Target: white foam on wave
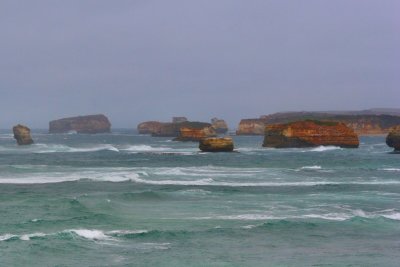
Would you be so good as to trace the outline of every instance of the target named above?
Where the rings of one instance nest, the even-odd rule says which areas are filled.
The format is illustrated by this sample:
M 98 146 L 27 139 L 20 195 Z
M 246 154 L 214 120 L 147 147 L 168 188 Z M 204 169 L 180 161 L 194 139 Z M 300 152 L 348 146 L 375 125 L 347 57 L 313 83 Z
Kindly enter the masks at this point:
M 377 169 L 380 170 L 392 172 L 400 172 L 400 168 L 383 168 L 381 169 Z
M 220 181 L 216 181 L 211 178 L 202 179 L 194 180 L 148 180 L 140 178 L 132 178 L 131 180 L 137 183 L 151 184 L 156 185 L 195 185 L 202 186 L 200 185 L 216 186 L 239 187 L 256 187 L 263 186 L 268 187 L 291 186 L 300 186 L 298 187 L 307 186 L 312 186 L 335 185 L 383 185 L 400 184 L 400 181 L 376 181 L 354 182 L 341 182 L 319 181 L 314 181 L 292 182 L 234 182 Z
M 400 213 L 398 212 L 394 212 L 394 213 L 382 215 L 383 217 L 388 218 L 394 220 L 400 220 Z
M 210 185 L 213 181 L 214 180 L 210 178 L 195 180 L 147 180 L 139 178 L 132 178 L 131 180 L 137 183 L 149 184 L 156 185 Z
M 121 150 L 131 152 L 147 152 L 151 151 L 158 152 L 171 150 L 173 148 L 165 147 L 154 147 L 147 145 L 133 145 L 121 149 Z
M 72 230 L 67 230 L 64 232 L 69 232 L 74 233 L 77 235 L 86 239 L 93 240 L 110 240 L 113 238 L 110 236 L 106 235 L 103 231 L 99 230 L 97 230 L 91 229 L 93 230 L 85 229 L 70 229 Z
M 119 236 L 120 235 L 139 234 L 147 233 L 150 231 L 146 230 L 115 230 L 107 232 L 107 234 L 115 235 Z
M 302 151 L 305 152 L 322 152 L 336 150 L 341 150 L 342 148 L 335 146 L 317 146 L 319 147 L 311 148 L 313 149 Z
M 6 233 L 8 234 L 0 235 L 0 241 L 6 241 L 16 237 L 19 237 L 17 236 L 12 234 Z
M 299 219 L 319 219 L 333 221 L 344 221 L 349 220 L 356 217 L 367 218 L 369 219 L 382 217 L 394 220 L 400 220 L 400 213 L 398 212 L 385 213 L 384 211 L 376 212 L 367 212 L 360 210 L 354 210 L 347 213 L 335 213 L 313 214 L 315 213 L 301 215 L 285 216 L 277 216 L 269 214 L 248 214 L 226 215 L 219 215 L 200 217 L 193 217 L 189 219 L 198 220 L 228 220 L 251 221 L 276 220 Z M 247 225 L 240 228 L 249 229 L 256 227 L 255 225 Z
M 45 237 L 46 235 L 45 233 L 37 232 L 39 233 L 25 234 L 20 236 L 20 240 L 27 241 L 28 241 L 32 238 L 39 237 Z
M 8 233 L 6 234 L 0 235 L 0 241 L 6 241 L 12 239 L 18 239 L 24 241 L 28 241 L 34 238 L 42 237 L 55 236 L 61 233 L 67 233 L 76 235 L 82 238 L 87 239 L 93 241 L 113 241 L 117 240 L 113 237 L 118 237 L 122 235 L 147 233 L 147 230 L 114 230 L 108 232 L 96 229 L 69 229 L 58 232 L 52 233 L 47 233 L 38 232 L 34 233 L 17 235 Z
M 318 170 L 322 169 L 322 167 L 318 165 L 315 165 L 311 166 L 304 166 L 299 169 L 303 170 Z
M 103 144 L 90 147 L 82 147 L 76 148 L 78 147 L 72 147 L 64 145 L 56 144 L 36 144 L 36 146 L 40 148 L 39 149 L 38 151 L 34 151 L 34 153 L 46 153 L 67 152 L 71 153 L 76 152 L 94 152 L 98 151 L 107 150 L 117 152 L 119 152 L 119 149 L 110 144 Z
M 83 172 L 62 173 L 64 172 L 44 173 L 36 173 L 18 177 L 10 178 L 4 177 L 0 177 L 0 184 L 39 184 L 56 183 L 77 181 L 86 179 L 94 181 L 113 182 L 118 182 L 133 181 L 139 177 L 138 173 L 130 172 L 111 172 L 111 173 L 96 171 L 81 171 Z

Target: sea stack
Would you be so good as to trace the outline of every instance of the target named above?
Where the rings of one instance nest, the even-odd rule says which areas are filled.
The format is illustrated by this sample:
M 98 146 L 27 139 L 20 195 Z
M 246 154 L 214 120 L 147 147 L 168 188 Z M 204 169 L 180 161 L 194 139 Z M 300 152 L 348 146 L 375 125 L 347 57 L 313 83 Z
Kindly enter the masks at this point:
M 228 137 L 224 137 L 222 138 L 209 138 L 201 139 L 199 142 L 199 149 L 204 152 L 232 152 L 234 148 L 234 146 L 232 138 Z
M 262 135 L 264 134 L 265 126 L 266 124 L 264 120 L 260 119 L 242 119 L 239 124 L 238 128 L 236 132 L 236 135 Z
M 386 143 L 389 147 L 393 147 L 396 152 L 400 152 L 400 125 L 399 125 L 392 128 L 391 129 L 388 134 L 386 138 Z
M 212 126 L 218 134 L 225 134 L 228 130 L 228 126 L 226 122 L 224 120 L 216 118 L 212 118 L 211 122 L 212 124 Z
M 85 134 L 110 133 L 111 129 L 111 124 L 106 116 L 102 114 L 92 115 L 74 117 L 66 118 L 50 121 L 49 126 L 49 133 L 66 133 L 73 132 Z
M 157 132 L 159 132 L 161 127 L 162 127 L 163 123 L 156 121 L 147 121 L 139 124 L 138 123 L 137 129 L 139 134 L 151 134 Z
M 16 139 L 18 145 L 29 145 L 34 143 L 31 137 L 30 133 L 30 129 L 26 126 L 19 124 L 13 127 L 14 138 Z
M 280 148 L 312 147 L 319 146 L 337 146 L 345 148 L 357 148 L 359 145 L 359 140 L 357 134 L 345 124 L 340 122 L 326 121 L 306 120 L 304 121 L 300 121 L 283 124 L 277 124 L 267 125 L 265 128 L 265 134 L 263 146 L 265 147 Z
M 173 140 L 178 141 L 198 141 L 205 138 L 218 136 L 214 128 L 209 123 L 195 122 L 187 122 L 181 124 L 179 130 L 179 135 Z

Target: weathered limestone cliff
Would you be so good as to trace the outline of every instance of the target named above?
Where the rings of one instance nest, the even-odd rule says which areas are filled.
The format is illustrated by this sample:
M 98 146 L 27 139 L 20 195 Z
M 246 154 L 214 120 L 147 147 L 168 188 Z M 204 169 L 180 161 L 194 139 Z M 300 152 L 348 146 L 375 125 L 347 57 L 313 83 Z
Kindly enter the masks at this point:
M 210 124 L 202 123 L 197 123 L 196 125 L 186 126 L 180 127 L 179 134 L 174 140 L 177 141 L 198 141 L 205 138 L 218 136 L 215 130 Z
M 66 133 L 74 131 L 78 133 L 90 134 L 103 133 L 109 133 L 111 129 L 111 125 L 108 119 L 105 115 L 100 114 L 98 115 L 94 115 L 82 116 L 66 118 L 50 121 L 49 126 L 49 133 Z
M 389 133 L 386 138 L 386 142 L 389 147 L 393 147 L 395 151 L 399 151 L 400 153 L 400 125 L 393 127 L 389 132 Z
M 357 148 L 359 145 L 359 140 L 357 135 L 354 130 L 348 127 L 343 123 L 339 122 L 325 121 L 317 121 L 308 120 L 304 121 L 301 121 L 284 124 L 277 124 L 267 125 L 265 129 L 265 134 L 263 146 L 266 147 L 282 148 L 295 147 L 311 147 L 324 145 L 325 146 L 338 146 L 346 148 Z
M 212 126 L 218 134 L 225 134 L 228 130 L 228 126 L 226 122 L 224 120 L 216 118 L 212 118 L 211 122 L 212 124 Z
M 188 121 L 186 117 L 173 117 L 172 122 L 147 121 L 142 123 L 138 124 L 137 129 L 140 134 L 150 134 L 156 137 L 178 137 L 180 134 L 180 129 L 185 127 L 188 128 L 195 128 L 195 129 L 207 127 L 213 127 L 214 131 L 219 134 L 226 133 L 228 129 L 228 127 L 225 121 L 220 119 L 214 118 L 212 120 L 212 124 L 200 122 L 196 122 Z
M 14 137 L 16 140 L 18 145 L 29 145 L 33 143 L 34 143 L 31 137 L 30 133 L 30 129 L 26 126 L 19 124 L 15 126 L 14 125 L 13 130 Z
M 370 114 L 364 115 L 342 114 L 336 114 L 316 112 L 288 112 L 286 113 L 277 113 L 269 115 L 264 115 L 257 119 L 247 119 L 240 122 L 237 132 L 238 135 L 261 135 L 264 133 L 260 129 L 264 125 L 282 123 L 286 123 L 303 120 L 314 120 L 333 121 L 342 122 L 353 129 L 358 135 L 383 135 L 388 133 L 391 127 L 400 124 L 400 116 L 388 115 L 378 115 Z
M 225 138 L 209 138 L 201 139 L 199 142 L 199 148 L 201 151 L 208 152 L 229 152 L 233 151 L 234 147 L 234 144 L 232 138 L 228 137 L 223 137 Z
M 159 132 L 161 127 L 163 123 L 156 121 L 147 121 L 139 124 L 138 123 L 137 129 L 140 135 L 141 134 L 151 134 L 155 132 Z
M 237 135 L 263 135 L 264 133 L 265 126 L 266 124 L 264 120 L 258 119 L 242 119 L 239 124 L 238 128 L 236 132 Z

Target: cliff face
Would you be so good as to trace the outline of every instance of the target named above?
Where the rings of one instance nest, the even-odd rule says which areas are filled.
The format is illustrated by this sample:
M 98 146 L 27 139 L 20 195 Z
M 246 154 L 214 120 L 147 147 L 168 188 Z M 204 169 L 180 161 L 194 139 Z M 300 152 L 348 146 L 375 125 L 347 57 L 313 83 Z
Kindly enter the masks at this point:
M 237 135 L 263 135 L 264 133 L 265 125 L 265 121 L 260 119 L 242 119 L 239 124 L 238 128 L 236 132 Z
M 354 130 L 348 127 L 344 123 L 315 121 L 307 120 L 309 121 L 301 121 L 284 124 L 277 124 L 267 125 L 265 129 L 265 136 L 263 146 L 266 147 L 282 148 L 295 147 L 311 147 L 323 145 L 326 146 L 338 146 L 348 148 L 357 148 L 359 145 L 358 137 Z
M 400 153 L 400 125 L 399 125 L 392 128 L 386 138 L 386 142 L 389 147 L 393 147 L 395 151 L 399 151 Z
M 161 127 L 163 123 L 156 121 L 149 121 L 141 123 L 137 126 L 138 133 L 140 134 L 151 134 L 155 132 L 159 132 Z
M 205 138 L 218 136 L 214 128 L 209 124 L 204 124 L 202 125 L 198 125 L 186 126 L 180 127 L 179 134 L 174 140 L 177 141 L 198 141 Z
M 229 152 L 233 151 L 234 147 L 233 141 L 232 138 L 228 137 L 223 137 L 225 138 L 209 138 L 201 139 L 199 142 L 199 148 L 201 151 L 208 152 Z
M 255 126 L 259 125 L 263 125 L 286 123 L 304 120 L 314 120 L 333 121 L 342 122 L 355 131 L 359 135 L 380 135 L 387 134 L 391 127 L 400 124 L 400 116 L 386 115 L 367 115 L 339 114 L 335 114 L 316 112 L 290 112 L 286 113 L 278 113 L 262 116 L 258 119 L 243 120 L 240 122 L 237 134 L 248 135 L 259 135 L 264 134 Z
M 18 145 L 29 145 L 33 143 L 34 143 L 31 137 L 30 133 L 30 129 L 26 126 L 18 124 L 19 125 L 14 126 L 13 129 L 14 137 L 16 140 Z
M 212 122 L 212 126 L 218 134 L 225 134 L 228 130 L 228 126 L 226 122 L 224 120 L 216 118 L 214 118 L 210 121 Z
M 93 115 L 73 117 L 50 121 L 49 126 L 49 133 L 67 133 L 72 131 L 76 131 L 78 133 L 90 134 L 103 133 L 109 133 L 110 131 L 111 125 L 108 119 L 105 115 L 100 114 L 98 115 Z
M 151 136 L 160 137 L 178 137 L 180 134 L 180 130 L 181 128 L 200 129 L 207 127 L 211 127 L 211 124 L 207 123 L 199 122 L 195 122 L 185 121 L 187 122 L 177 123 L 162 123 L 160 128 L 159 128 L 157 132 L 153 132 Z

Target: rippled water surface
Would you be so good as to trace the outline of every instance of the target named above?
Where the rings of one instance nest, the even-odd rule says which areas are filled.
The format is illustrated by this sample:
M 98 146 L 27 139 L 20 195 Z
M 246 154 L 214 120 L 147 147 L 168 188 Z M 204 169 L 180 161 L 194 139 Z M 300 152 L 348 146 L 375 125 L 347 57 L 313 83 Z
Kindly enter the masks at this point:
M 335 147 L 321 147 L 306 149 L 266 149 L 261 147 L 262 137 L 234 137 L 237 153 L 200 153 L 196 143 L 179 143 L 166 138 L 155 138 L 137 135 L 131 131 L 115 130 L 113 134 L 101 135 L 49 135 L 39 131 L 33 131 L 34 146 L 18 147 L 8 131 L 0 131 L 0 266 L 378 266 L 400 266 L 400 155 L 392 153 L 384 142 L 384 137 L 362 137 L 360 149 L 342 149 Z

